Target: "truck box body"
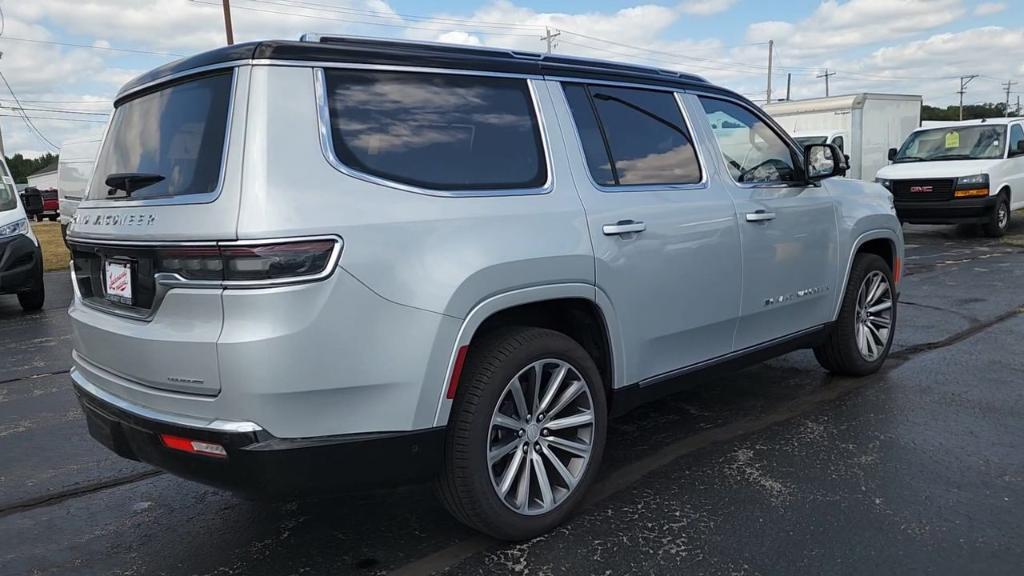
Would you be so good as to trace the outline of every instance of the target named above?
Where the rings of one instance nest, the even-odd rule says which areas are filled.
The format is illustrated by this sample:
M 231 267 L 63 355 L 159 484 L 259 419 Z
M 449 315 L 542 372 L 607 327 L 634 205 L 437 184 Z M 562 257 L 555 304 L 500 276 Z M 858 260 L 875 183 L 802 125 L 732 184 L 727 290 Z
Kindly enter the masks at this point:
M 832 142 L 838 137 L 842 138 L 844 152 L 850 156 L 850 177 L 871 181 L 880 169 L 888 164 L 887 156 L 889 148 L 898 148 L 912 131 L 920 126 L 922 96 L 872 93 L 860 93 L 849 95 L 765 104 L 764 108 L 781 126 L 797 139 L 816 137 Z

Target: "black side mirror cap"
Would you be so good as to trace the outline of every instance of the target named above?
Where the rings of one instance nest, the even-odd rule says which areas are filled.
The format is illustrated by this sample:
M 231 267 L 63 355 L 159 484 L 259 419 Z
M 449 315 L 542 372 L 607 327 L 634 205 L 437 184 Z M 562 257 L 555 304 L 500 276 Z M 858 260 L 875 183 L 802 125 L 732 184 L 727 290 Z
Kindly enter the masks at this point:
M 894 161 L 899 151 L 895 148 L 890 148 L 888 151 L 888 159 L 890 162 Z

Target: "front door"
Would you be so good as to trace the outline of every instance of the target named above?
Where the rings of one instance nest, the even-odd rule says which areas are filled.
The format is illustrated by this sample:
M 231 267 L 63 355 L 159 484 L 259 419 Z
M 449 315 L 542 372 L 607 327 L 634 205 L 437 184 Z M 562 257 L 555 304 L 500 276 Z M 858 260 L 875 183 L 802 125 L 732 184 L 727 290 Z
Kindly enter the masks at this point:
M 727 192 L 714 186 L 717 167 L 702 160 L 683 115 L 677 95 L 673 91 L 626 88 L 612 85 L 550 82 L 549 87 L 556 105 L 576 184 L 588 218 L 596 260 L 596 284 L 612 302 L 622 335 L 627 383 L 639 382 L 730 352 L 739 309 L 740 287 L 740 242 L 733 201 Z
M 703 128 L 713 134 L 721 152 L 716 159 L 721 163 L 720 180 L 733 197 L 742 240 L 743 264 L 743 289 L 740 318 L 735 340 L 735 350 L 741 350 L 829 322 L 842 287 L 834 285 L 837 274 L 837 223 L 834 203 L 826 187 L 803 183 L 802 159 L 786 139 L 780 136 L 760 112 L 739 102 L 719 97 L 687 95 L 686 100 L 694 115 L 703 118 Z

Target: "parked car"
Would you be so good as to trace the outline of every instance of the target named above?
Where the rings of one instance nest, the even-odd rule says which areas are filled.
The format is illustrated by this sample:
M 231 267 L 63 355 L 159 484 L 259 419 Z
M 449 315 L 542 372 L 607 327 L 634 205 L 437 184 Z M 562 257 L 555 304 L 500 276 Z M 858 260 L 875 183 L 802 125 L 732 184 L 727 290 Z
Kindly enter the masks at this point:
M 859 93 L 821 98 L 775 102 L 764 105 L 763 109 L 802 145 L 817 143 L 831 143 L 837 145 L 850 159 L 849 177 L 870 180 L 887 162 L 887 149 L 901 144 L 910 133 L 921 125 L 922 98 L 918 95 Z
M 34 311 L 42 308 L 45 298 L 43 279 L 42 253 L 38 240 L 34 235 L 26 213 L 22 205 L 13 179 L 4 160 L 0 157 L 0 295 L 11 294 L 16 295 L 23 310 Z
M 20 199 L 22 207 L 28 218 L 37 218 L 44 212 L 44 201 L 42 193 L 38 188 L 29 186 L 24 188 L 18 195 Z
M 239 491 L 287 493 L 434 479 L 449 510 L 463 522 L 496 537 L 517 540 L 542 534 L 566 518 L 593 482 L 600 463 L 610 418 L 709 374 L 809 346 L 826 370 L 860 376 L 879 370 L 892 344 L 903 242 L 889 193 L 877 184 L 830 177 L 845 168 L 839 150 L 823 144 L 800 149 L 767 115 L 743 97 L 692 75 L 624 64 L 481 48 L 306 35 L 302 42 L 270 41 L 234 45 L 168 64 L 131 81 L 120 91 L 86 199 L 80 204 L 68 238 L 74 258 L 73 381 L 95 438 L 114 451 L 184 476 Z M 741 132 L 747 148 L 723 155 L 717 141 L 722 130 Z
M 46 219 L 53 221 L 58 221 L 60 205 L 59 202 L 58 189 L 49 188 L 51 189 L 39 190 L 43 201 L 43 211 L 35 215 L 36 220 L 40 222 Z
M 1012 210 L 1024 208 L 1024 118 L 996 118 L 984 120 L 967 121 L 951 126 L 919 129 L 913 132 L 898 150 L 894 148 L 888 152 L 892 164 L 878 171 L 876 180 L 892 192 L 900 221 L 922 224 L 980 224 L 987 235 L 997 237 L 1004 235 L 1010 224 Z
M 60 199 L 59 208 L 59 219 L 62 229 L 62 234 L 66 240 L 67 229 L 73 219 L 79 203 L 84 198 L 87 186 L 92 176 L 96 158 L 101 140 L 94 138 L 78 139 L 64 142 L 61 148 L 58 165 L 58 190 Z

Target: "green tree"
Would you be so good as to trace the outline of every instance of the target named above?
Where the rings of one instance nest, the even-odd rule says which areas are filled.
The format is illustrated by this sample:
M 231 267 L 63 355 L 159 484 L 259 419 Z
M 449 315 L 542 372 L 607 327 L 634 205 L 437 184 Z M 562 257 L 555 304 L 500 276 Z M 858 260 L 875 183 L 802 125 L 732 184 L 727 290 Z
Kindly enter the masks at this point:
M 1005 103 L 987 103 L 964 105 L 963 120 L 971 120 L 987 118 L 1005 117 L 1006 109 Z M 921 120 L 956 121 L 960 119 L 959 105 L 953 105 L 942 108 L 935 107 L 927 105 L 922 105 Z
M 57 162 L 59 156 L 49 153 L 33 158 L 25 158 L 21 153 L 17 153 L 10 157 L 5 157 L 7 165 L 16 183 L 22 184 L 27 183 L 27 177 L 33 173 L 52 163 Z

